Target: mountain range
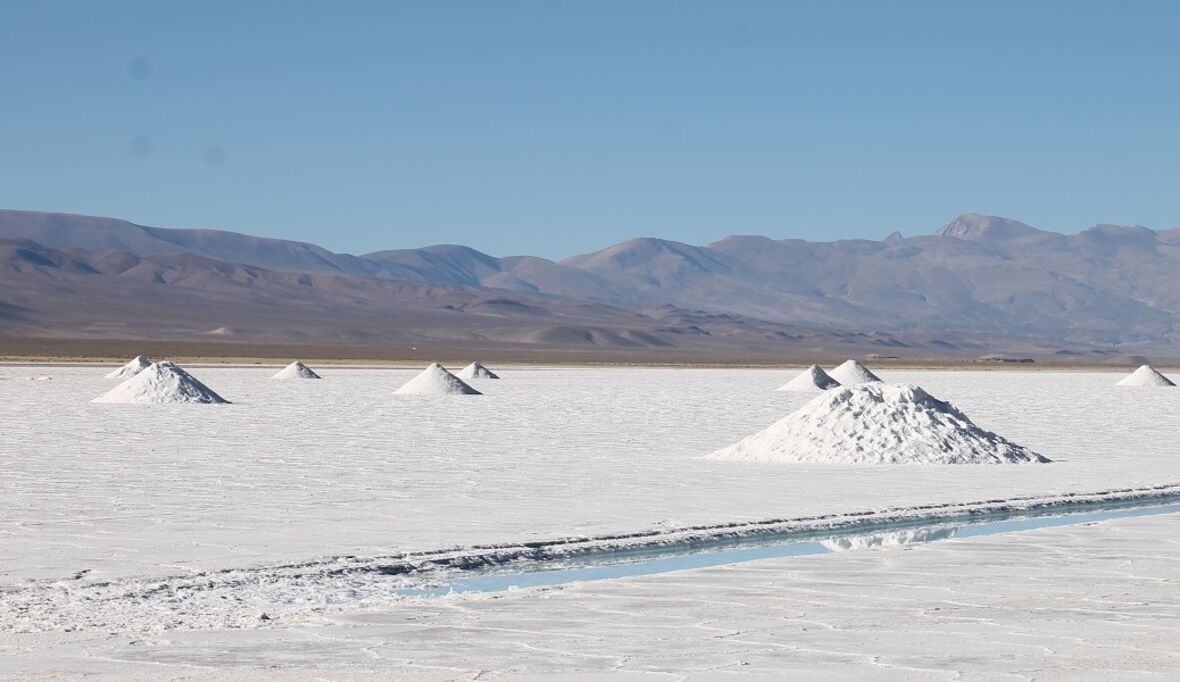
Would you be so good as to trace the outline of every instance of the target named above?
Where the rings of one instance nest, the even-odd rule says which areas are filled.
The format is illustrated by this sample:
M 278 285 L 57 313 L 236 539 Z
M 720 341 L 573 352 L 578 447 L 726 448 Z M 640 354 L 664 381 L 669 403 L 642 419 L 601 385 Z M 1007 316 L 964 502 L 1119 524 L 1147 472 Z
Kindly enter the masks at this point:
M 734 235 L 703 247 L 644 237 L 559 261 L 529 256 L 495 257 L 464 246 L 442 245 L 353 255 L 336 253 L 312 244 L 213 230 L 155 228 L 109 218 L 9 210 L 0 212 L 0 337 L 194 339 L 351 345 L 444 345 L 449 347 L 643 349 L 665 352 L 760 353 L 789 355 L 874 353 L 914 357 L 975 357 L 992 353 L 1064 356 L 1180 355 L 1180 230 L 1100 225 L 1069 235 L 1037 229 L 1011 219 L 965 213 L 929 235 L 823 242 Z

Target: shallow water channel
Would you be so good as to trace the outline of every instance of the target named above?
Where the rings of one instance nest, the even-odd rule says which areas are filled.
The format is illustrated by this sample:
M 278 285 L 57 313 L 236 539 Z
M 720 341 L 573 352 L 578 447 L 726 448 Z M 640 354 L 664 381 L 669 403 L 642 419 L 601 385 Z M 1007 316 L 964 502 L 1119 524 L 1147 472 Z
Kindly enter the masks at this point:
M 916 520 L 842 532 L 791 533 L 780 536 L 772 535 L 626 551 L 603 551 L 557 562 L 543 562 L 524 569 L 519 567 L 484 570 L 465 574 L 437 586 L 400 590 L 399 594 L 409 597 L 440 596 L 453 593 L 506 591 L 511 589 L 550 586 L 579 582 L 649 575 L 777 558 L 805 556 L 851 550 L 931 542 L 1017 532 L 1042 528 L 1084 524 L 1123 518 L 1180 513 L 1180 500 L 1173 498 L 1147 502 L 1142 501 L 1081 505 L 1067 511 L 1062 509 L 1002 512 L 953 520 L 942 518 L 932 521 Z

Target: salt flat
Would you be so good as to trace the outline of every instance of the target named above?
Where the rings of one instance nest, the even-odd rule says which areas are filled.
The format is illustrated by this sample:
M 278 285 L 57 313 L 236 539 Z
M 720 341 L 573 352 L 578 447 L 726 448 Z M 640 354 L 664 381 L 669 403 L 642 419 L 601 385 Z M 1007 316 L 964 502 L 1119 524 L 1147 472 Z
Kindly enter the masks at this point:
M 207 570 L 273 566 L 331 556 L 386 556 L 394 552 L 909 506 L 1180 483 L 1174 443 L 1180 391 L 1113 387 L 1118 374 L 1017 372 L 879 372 L 886 381 L 913 382 L 962 409 L 977 423 L 1055 460 L 1045 465 L 878 466 L 781 465 L 707 460 L 706 455 L 770 424 L 812 396 L 773 391 L 799 370 L 729 370 L 505 368 L 502 380 L 478 383 L 483 396 L 395 396 L 394 391 L 420 370 L 321 368 L 324 381 L 271 382 L 274 368 L 188 368 L 233 404 L 141 406 L 89 404 L 113 385 L 101 368 L 0 366 L 6 437 L 0 450 L 0 584 L 0 676 L 104 674 L 114 677 L 379 677 L 469 678 L 486 668 L 496 675 L 611 672 L 650 675 L 796 672 L 810 679 L 846 679 L 850 669 L 878 679 L 951 679 L 962 670 L 984 679 L 1167 679 L 1176 673 L 1180 620 L 1173 594 L 1180 572 L 1175 515 L 915 546 L 870 549 L 495 595 L 472 594 L 434 599 L 403 598 L 393 589 L 350 602 L 351 584 L 280 586 L 263 572 L 259 599 L 215 591 L 183 604 L 174 579 Z M 275 594 L 300 606 L 260 618 Z
M 0 372 L 6 435 L 0 458 L 0 584 L 82 574 L 85 580 L 187 573 L 196 570 L 292 561 L 333 554 L 386 554 L 395 551 L 877 508 L 1180 482 L 1180 460 L 1174 453 L 1180 390 L 1116 388 L 1117 374 L 1016 372 L 880 372 L 885 380 L 915 382 L 959 407 L 979 424 L 1054 459 L 1054 464 L 1033 466 L 845 467 L 708 461 L 705 455 L 765 427 L 809 398 L 773 390 L 799 370 L 506 369 L 499 381 L 478 383 L 486 395 L 437 398 L 392 395 L 416 370 L 322 368 L 321 382 L 271 382 L 274 368 L 188 368 L 233 405 L 163 406 L 93 405 L 87 401 L 112 387 L 103 369 L 74 367 L 2 367 Z M 28 381 L 48 374 L 53 381 Z

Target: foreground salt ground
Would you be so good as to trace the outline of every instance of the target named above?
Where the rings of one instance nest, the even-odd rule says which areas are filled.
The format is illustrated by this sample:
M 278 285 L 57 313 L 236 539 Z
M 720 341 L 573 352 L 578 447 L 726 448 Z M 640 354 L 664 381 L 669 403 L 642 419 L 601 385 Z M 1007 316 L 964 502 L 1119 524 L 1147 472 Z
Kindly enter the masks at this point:
M 0 676 L 66 677 L 86 672 L 94 679 L 421 679 L 425 680 L 520 679 L 541 675 L 616 674 L 622 679 L 701 678 L 840 680 L 1174 680 L 1180 672 L 1180 606 L 1175 593 L 1180 574 L 1180 542 L 1176 515 L 1147 517 L 926 544 L 858 550 L 512 593 L 404 600 L 394 608 L 371 609 L 229 632 L 175 631 L 142 635 L 98 631 L 36 635 L 0 634 Z
M 198 570 L 271 564 L 334 555 L 384 555 L 398 551 L 842 512 L 897 506 L 1180 483 L 1180 462 L 1174 447 L 1180 392 L 1128 391 L 1111 386 L 1118 374 L 1015 372 L 879 372 L 886 381 L 916 383 L 960 408 L 979 424 L 1055 460 L 1040 467 L 843 467 L 708 461 L 704 456 L 772 423 L 810 398 L 773 390 L 797 370 L 505 369 L 502 380 L 480 385 L 485 397 L 444 401 L 404 399 L 392 393 L 421 369 L 377 370 L 321 368 L 324 381 L 270 382 L 275 368 L 188 368 L 234 404 L 212 407 L 91 405 L 86 401 L 111 387 L 102 368 L 2 367 L 6 438 L 0 446 L 0 585 L 22 584 L 26 579 L 74 579 L 85 582 L 130 576 L 174 576 Z M 47 374 L 55 381 L 31 383 L 24 378 Z

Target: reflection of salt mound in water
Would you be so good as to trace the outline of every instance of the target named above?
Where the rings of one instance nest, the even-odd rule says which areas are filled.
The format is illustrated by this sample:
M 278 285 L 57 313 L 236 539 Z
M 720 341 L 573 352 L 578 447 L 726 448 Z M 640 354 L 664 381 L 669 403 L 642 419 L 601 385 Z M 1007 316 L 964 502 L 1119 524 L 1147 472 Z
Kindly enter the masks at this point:
M 830 376 L 816 364 L 811 366 L 776 390 L 781 391 L 810 392 L 821 391 L 839 387 L 841 384 Z
M 145 356 L 139 355 L 121 367 L 107 374 L 104 378 L 113 379 L 126 379 L 135 376 L 152 364 Z
M 300 361 L 295 361 L 271 377 L 274 379 L 286 380 L 287 379 L 321 379 L 319 375 L 305 365 Z
M 168 361 L 161 361 L 153 364 L 133 377 L 124 381 L 107 393 L 93 400 L 96 403 L 129 404 L 175 404 L 194 403 L 207 404 L 228 402 L 178 366 Z
M 463 380 L 482 379 L 498 379 L 499 376 L 489 370 L 479 362 L 473 362 L 455 374 L 457 377 Z
M 432 363 L 424 371 L 395 391 L 395 394 L 404 395 L 423 395 L 434 396 L 457 395 L 482 395 L 479 391 L 471 387 L 436 363 Z
M 871 382 L 877 382 L 881 381 L 876 375 L 863 365 L 856 361 L 849 359 L 828 373 L 829 376 L 837 381 L 844 386 L 851 386 Z
M 712 459 L 827 464 L 990 464 L 1050 461 L 1044 457 L 977 426 L 950 404 L 936 399 L 917 386 L 884 384 L 877 382 L 831 390 L 813 399 L 798 410 L 763 431 L 710 455 Z
M 1176 384 L 1149 365 L 1142 365 L 1129 375 L 1119 381 L 1116 385 L 1121 386 L 1138 386 L 1171 387 L 1176 385 Z
M 956 535 L 958 528 L 953 526 L 899 530 L 890 532 L 865 535 L 834 537 L 820 542 L 823 546 L 833 551 L 839 551 L 888 547 L 950 539 Z

